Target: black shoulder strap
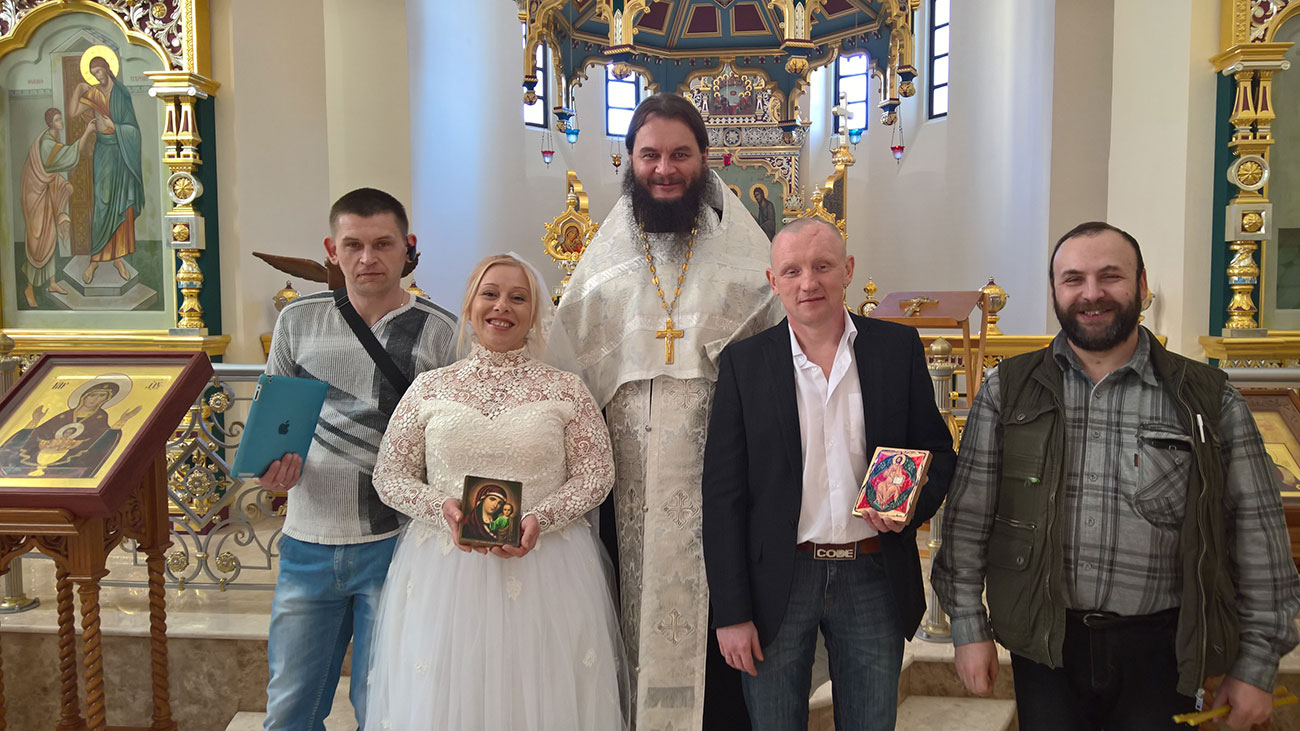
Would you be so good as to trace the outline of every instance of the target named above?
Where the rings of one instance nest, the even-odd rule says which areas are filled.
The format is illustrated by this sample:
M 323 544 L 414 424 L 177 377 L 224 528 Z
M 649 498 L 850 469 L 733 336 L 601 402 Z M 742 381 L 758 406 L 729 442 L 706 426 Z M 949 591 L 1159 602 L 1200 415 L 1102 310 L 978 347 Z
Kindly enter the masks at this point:
M 395 388 L 399 397 L 409 388 L 410 382 L 397 366 L 390 355 L 381 345 L 371 329 L 365 323 L 348 298 L 345 287 L 332 291 L 336 307 L 387 381 Z

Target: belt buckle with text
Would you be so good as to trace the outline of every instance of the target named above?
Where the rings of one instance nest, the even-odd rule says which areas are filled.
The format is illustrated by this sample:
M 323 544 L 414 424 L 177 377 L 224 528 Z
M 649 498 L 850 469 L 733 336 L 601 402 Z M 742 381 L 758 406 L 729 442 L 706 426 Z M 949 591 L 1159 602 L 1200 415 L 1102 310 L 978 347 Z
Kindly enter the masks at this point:
M 813 552 L 815 559 L 824 560 L 854 560 L 857 556 L 858 543 L 854 543 L 846 547 L 840 547 L 832 548 L 824 547 L 815 544 Z

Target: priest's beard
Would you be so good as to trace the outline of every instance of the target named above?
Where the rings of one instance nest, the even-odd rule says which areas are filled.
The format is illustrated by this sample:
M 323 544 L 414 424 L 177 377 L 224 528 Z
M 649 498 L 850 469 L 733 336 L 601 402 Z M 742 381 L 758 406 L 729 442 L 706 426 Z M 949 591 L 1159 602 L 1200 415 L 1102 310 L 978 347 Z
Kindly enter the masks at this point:
M 630 197 L 635 222 L 647 233 L 666 233 L 689 234 L 695 224 L 708 181 L 707 168 L 702 165 L 696 175 L 677 200 L 671 201 L 656 200 L 644 182 L 631 170 L 623 178 L 623 193 Z
M 1062 311 L 1053 291 L 1053 305 L 1058 321 L 1068 340 L 1081 349 L 1092 352 L 1104 352 L 1116 347 L 1128 339 L 1138 325 L 1141 308 L 1141 302 L 1136 286 L 1132 299 L 1128 302 L 1117 302 L 1108 298 L 1090 302 L 1078 301 Z M 1086 330 L 1078 319 L 1081 313 L 1090 310 L 1110 311 L 1114 313 L 1111 323 L 1099 332 Z

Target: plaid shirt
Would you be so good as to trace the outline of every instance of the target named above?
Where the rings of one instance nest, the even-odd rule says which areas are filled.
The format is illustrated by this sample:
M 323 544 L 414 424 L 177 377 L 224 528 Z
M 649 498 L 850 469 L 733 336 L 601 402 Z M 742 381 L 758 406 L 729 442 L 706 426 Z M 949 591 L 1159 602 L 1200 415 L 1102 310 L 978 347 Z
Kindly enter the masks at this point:
M 1052 342 L 1053 356 L 1063 373 L 1068 468 L 1064 477 L 1065 517 L 1063 528 L 1065 601 L 1069 609 L 1110 611 L 1121 615 L 1148 614 L 1180 605 L 1182 573 L 1177 539 L 1186 509 L 1185 490 L 1192 465 L 1191 440 L 1178 415 L 1179 405 L 1160 387 L 1150 360 L 1149 334 L 1143 330 L 1131 361 L 1094 384 L 1061 334 Z M 1245 401 L 1233 386 L 1225 383 L 1218 429 L 1226 466 L 1224 492 L 1229 558 L 1237 588 L 1241 646 L 1231 676 L 1271 690 L 1279 659 L 1300 641 L 1294 619 L 1300 604 L 1300 581 L 1292 561 L 1276 475 Z M 932 580 L 942 604 L 951 616 L 955 645 L 993 638 L 982 599 L 988 541 L 995 511 L 1001 456 L 999 373 L 995 369 L 981 389 L 967 420 L 943 526 L 943 543 L 933 566 Z

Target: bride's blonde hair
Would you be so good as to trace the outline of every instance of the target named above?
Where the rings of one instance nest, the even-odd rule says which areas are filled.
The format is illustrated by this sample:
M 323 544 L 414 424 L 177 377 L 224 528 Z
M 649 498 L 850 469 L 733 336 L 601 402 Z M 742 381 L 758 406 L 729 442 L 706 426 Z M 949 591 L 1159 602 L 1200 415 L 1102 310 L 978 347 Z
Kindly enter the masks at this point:
M 488 269 L 499 264 L 517 267 L 524 273 L 529 285 L 529 294 L 532 307 L 532 322 L 524 341 L 530 356 L 540 359 L 545 351 L 545 329 L 544 317 L 552 313 L 553 305 L 535 268 L 514 254 L 499 254 L 486 257 L 477 264 L 470 275 L 460 311 L 458 343 L 458 356 L 463 358 L 478 341 L 478 337 L 469 321 L 469 309 Z

